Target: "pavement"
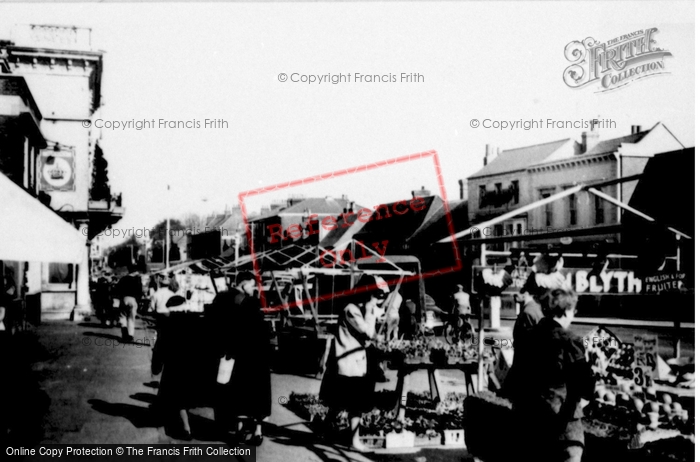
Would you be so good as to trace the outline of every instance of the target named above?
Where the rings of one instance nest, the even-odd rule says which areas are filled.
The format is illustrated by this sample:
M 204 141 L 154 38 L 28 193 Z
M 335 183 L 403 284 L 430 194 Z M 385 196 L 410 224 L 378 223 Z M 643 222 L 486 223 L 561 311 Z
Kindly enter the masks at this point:
M 86 320 L 82 322 L 58 321 L 47 322 L 17 335 L 19 341 L 12 347 L 31 364 L 31 371 L 43 396 L 48 396 L 48 409 L 42 411 L 40 435 L 36 438 L 36 444 L 73 443 L 157 444 L 184 443 L 167 436 L 149 408 L 156 398 L 158 377 L 151 376 L 150 365 L 154 332 L 139 318 L 134 344 L 122 344 L 119 328 L 105 328 L 94 321 Z M 312 461 L 368 461 L 425 460 L 415 454 L 385 456 L 360 454 L 342 446 L 330 444 L 311 431 L 306 422 L 291 412 L 283 405 L 293 391 L 304 393 L 318 393 L 321 381 L 313 377 L 288 374 L 272 374 L 272 413 L 263 430 L 267 438 L 257 452 L 257 460 L 267 462 Z M 218 443 L 211 408 L 199 408 L 191 411 L 191 424 L 195 443 Z M 446 373 L 439 378 L 444 391 L 464 391 L 464 379 L 457 374 Z M 414 373 L 409 380 L 412 391 L 428 390 L 427 374 Z M 467 450 L 442 452 L 440 460 L 463 460 Z M 390 382 L 378 384 L 378 389 L 394 389 L 396 385 L 396 372 L 388 371 Z M 36 400 L 28 395 L 21 406 L 26 407 Z

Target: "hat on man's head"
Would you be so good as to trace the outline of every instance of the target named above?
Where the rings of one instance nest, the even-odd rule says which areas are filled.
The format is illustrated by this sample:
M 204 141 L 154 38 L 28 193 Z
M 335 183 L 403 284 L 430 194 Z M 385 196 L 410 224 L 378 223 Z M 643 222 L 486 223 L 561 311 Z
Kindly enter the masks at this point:
M 378 298 L 385 298 L 390 292 L 388 284 L 382 277 L 374 275 L 363 274 L 354 289 L 359 293 L 367 293 Z
M 238 285 L 246 281 L 250 280 L 254 280 L 256 279 L 253 273 L 248 271 L 242 271 L 244 272 L 240 272 L 236 275 L 235 284 L 236 285 Z

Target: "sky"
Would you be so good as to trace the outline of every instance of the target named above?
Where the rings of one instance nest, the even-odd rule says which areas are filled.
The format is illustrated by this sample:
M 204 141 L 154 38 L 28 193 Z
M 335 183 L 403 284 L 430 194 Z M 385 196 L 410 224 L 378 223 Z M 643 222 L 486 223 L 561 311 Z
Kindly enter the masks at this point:
M 167 216 L 177 217 L 188 213 L 209 214 L 237 204 L 241 192 L 428 151 L 436 150 L 442 175 L 440 180 L 431 157 L 248 197 L 248 212 L 291 194 L 339 197 L 344 194 L 361 205 L 372 205 L 405 198 L 422 186 L 438 193 L 441 180 L 448 200 L 459 200 L 459 181 L 481 168 L 486 144 L 508 149 L 572 137 L 580 140 L 582 128 L 485 129 L 484 120 L 588 120 L 597 117 L 614 121 L 615 128 L 601 128 L 601 139 L 625 135 L 633 124 L 646 129 L 661 120 L 685 146 L 694 146 L 695 15 L 693 2 L 597 2 L 275 3 L 198 3 L 4 4 L 0 5 L 0 38 L 9 37 L 14 24 L 60 24 L 92 28 L 92 47 L 104 51 L 103 105 L 93 119 L 105 121 L 158 120 L 199 122 L 200 128 L 153 128 L 97 131 L 108 162 L 112 191 L 123 193 L 126 214 L 116 228 L 149 228 Z M 571 89 L 562 80 L 568 64 L 563 51 L 568 43 L 590 37 L 603 41 L 656 26 L 656 45 L 671 52 L 665 75 L 642 79 L 613 92 L 597 93 L 594 87 Z M 352 81 L 335 84 L 291 82 L 303 75 L 349 75 Z M 394 76 L 395 82 L 355 82 L 356 74 Z M 225 120 L 224 128 L 204 128 L 204 119 Z M 401 73 L 421 75 L 420 82 L 400 82 Z

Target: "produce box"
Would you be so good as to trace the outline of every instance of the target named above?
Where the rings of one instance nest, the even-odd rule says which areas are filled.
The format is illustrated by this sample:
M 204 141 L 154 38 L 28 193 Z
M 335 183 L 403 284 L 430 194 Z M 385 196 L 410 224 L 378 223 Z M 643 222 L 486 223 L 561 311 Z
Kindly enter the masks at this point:
M 361 442 L 371 449 L 381 449 L 385 447 L 386 437 L 382 435 L 365 435 L 360 437 Z
M 428 447 L 441 446 L 443 437 L 440 433 L 435 432 L 431 434 L 416 435 L 414 441 L 414 447 Z
M 409 448 L 414 447 L 415 435 L 414 433 L 406 430 L 399 432 L 391 432 L 386 434 L 385 439 L 385 448 L 389 449 L 402 448 Z
M 443 439 L 443 444 L 447 446 L 465 446 L 465 430 L 457 430 L 453 429 L 451 430 L 444 430 L 443 433 L 444 438 Z

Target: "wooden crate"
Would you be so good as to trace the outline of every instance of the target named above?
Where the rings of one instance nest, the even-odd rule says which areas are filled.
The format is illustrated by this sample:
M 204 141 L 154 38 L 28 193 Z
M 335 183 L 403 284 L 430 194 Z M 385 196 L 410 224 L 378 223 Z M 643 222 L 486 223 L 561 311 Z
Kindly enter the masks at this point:
M 451 430 L 443 430 L 443 444 L 446 446 L 465 446 L 465 433 L 463 429 L 456 429 Z
M 403 431 L 399 433 L 393 432 L 387 433 L 385 438 L 385 446 L 387 449 L 404 448 L 410 448 L 414 447 L 415 435 L 414 433 L 407 430 L 403 430 Z
M 431 437 L 424 435 L 416 436 L 414 440 L 414 447 L 439 446 L 442 444 L 442 440 L 443 436 L 441 434 L 437 434 Z
M 361 442 L 371 449 L 380 449 L 385 447 L 386 441 L 386 437 L 382 435 L 363 435 L 365 436 L 360 436 Z

